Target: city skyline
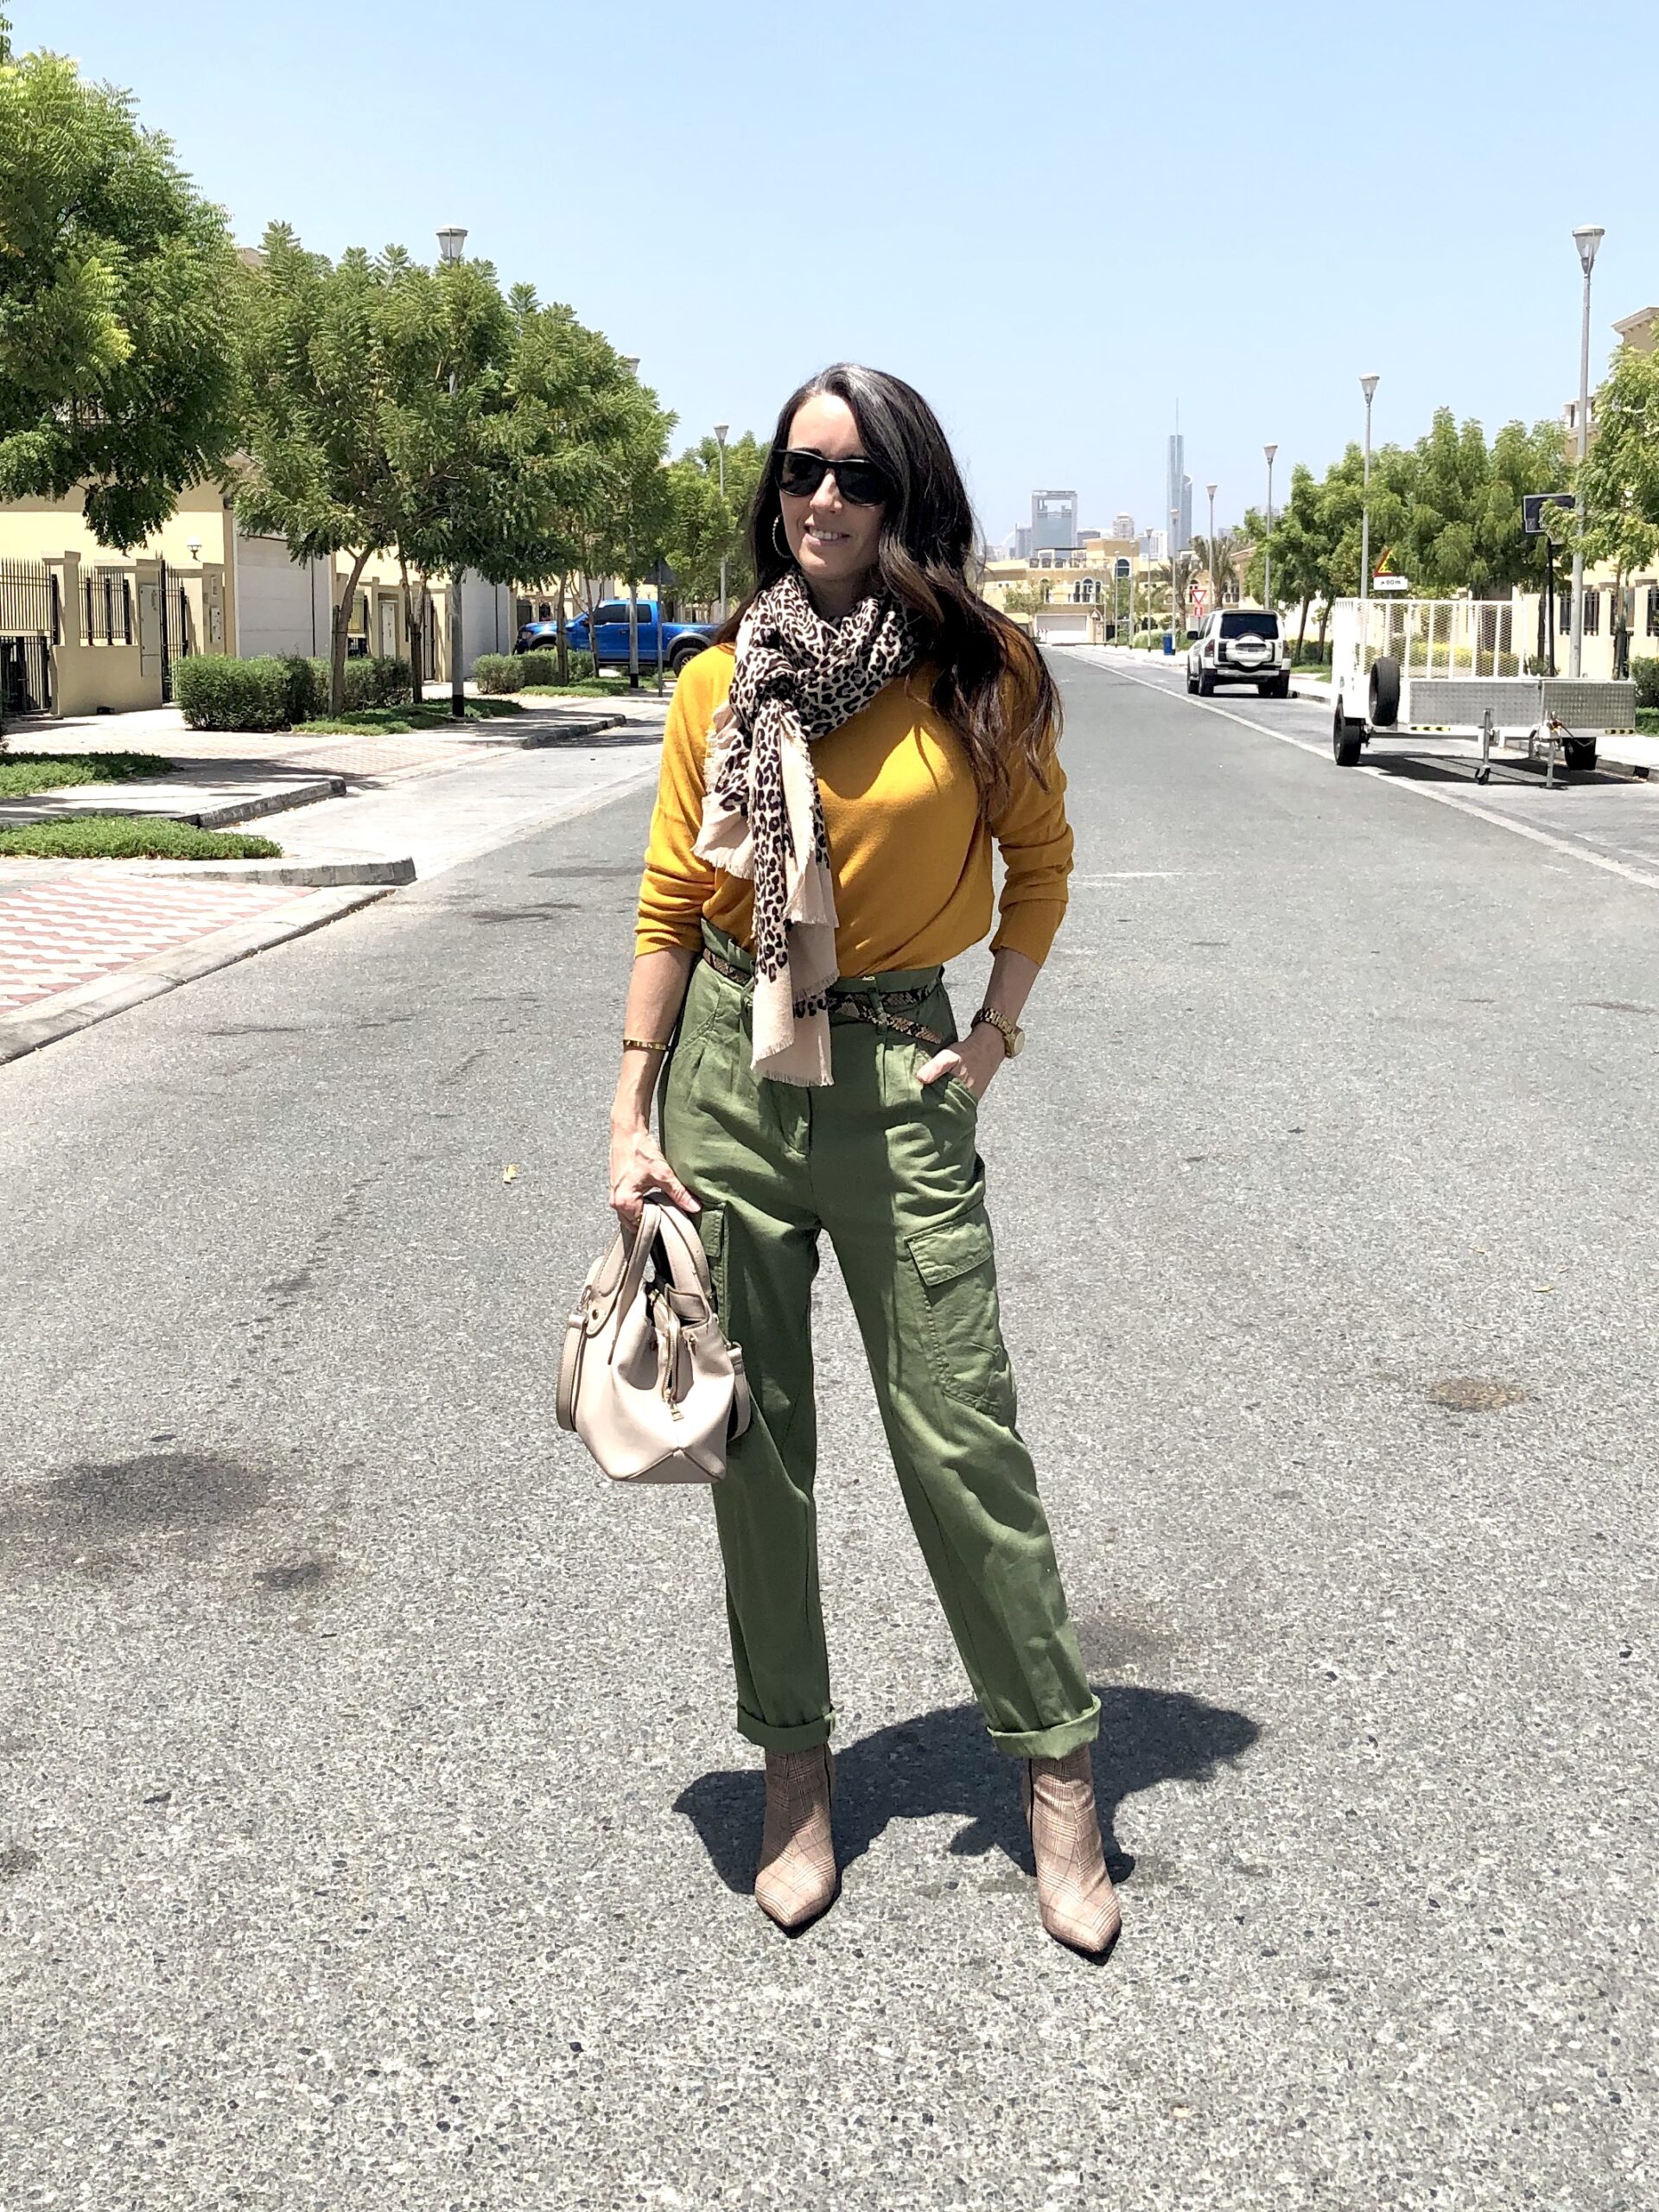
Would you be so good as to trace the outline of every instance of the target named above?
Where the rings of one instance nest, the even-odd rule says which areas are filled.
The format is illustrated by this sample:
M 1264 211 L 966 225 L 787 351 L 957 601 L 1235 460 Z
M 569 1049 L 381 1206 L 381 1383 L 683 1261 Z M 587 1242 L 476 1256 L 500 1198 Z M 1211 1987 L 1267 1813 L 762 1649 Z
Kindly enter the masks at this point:
M 840 114 L 824 147 L 805 150 L 785 89 L 820 67 L 821 26 L 753 0 L 719 0 L 693 41 L 662 0 L 645 0 L 630 22 L 655 66 L 630 79 L 628 160 L 618 164 L 614 36 L 599 19 L 561 16 L 543 126 L 505 129 L 501 40 L 458 37 L 430 0 L 412 0 L 399 19 L 399 48 L 415 59 L 396 79 L 317 67 L 339 41 L 337 13 L 294 0 L 276 41 L 237 15 L 204 38 L 196 17 L 89 0 L 71 16 L 47 0 L 9 0 L 15 44 L 68 49 L 91 77 L 130 86 L 143 124 L 172 136 L 182 163 L 250 244 L 276 219 L 328 254 L 395 241 L 429 258 L 438 225 L 465 223 L 471 249 L 607 334 L 680 418 L 677 449 L 723 421 L 767 436 L 784 395 L 830 359 L 860 358 L 907 377 L 933 402 L 963 464 L 982 525 L 999 535 L 1040 484 L 1073 485 L 1085 518 L 1129 509 L 1143 528 L 1166 526 L 1164 448 L 1178 393 L 1188 475 L 1218 483 L 1217 519 L 1234 523 L 1266 497 L 1262 442 L 1277 442 L 1282 486 L 1299 461 L 1321 472 L 1363 428 L 1358 373 L 1378 370 L 1376 441 L 1414 442 L 1440 404 L 1486 426 L 1555 416 L 1577 385 L 1579 270 L 1569 232 L 1586 219 L 1605 225 L 1592 327 L 1592 372 L 1611 353 L 1614 322 L 1659 300 L 1659 236 L 1650 226 L 1642 74 L 1590 67 L 1551 83 L 1551 118 L 1575 161 L 1528 168 L 1525 189 L 1492 189 L 1491 143 L 1511 146 L 1559 25 L 1540 0 L 1451 14 L 1405 0 L 1389 16 L 1390 44 L 1435 56 L 1390 123 L 1387 185 L 1286 205 L 1278 166 L 1318 86 L 1363 79 L 1371 30 L 1296 0 L 1231 44 L 1225 80 L 1185 73 L 1179 115 L 1185 141 L 1223 149 L 1230 181 L 1219 214 L 1201 162 L 1166 164 L 1151 245 L 1071 215 L 1033 226 L 1023 196 L 971 149 L 1015 142 L 1055 98 L 1055 55 L 988 5 L 921 0 L 902 12 L 848 0 L 836 36 L 880 55 L 884 99 Z M 1135 89 L 1135 69 L 1109 22 L 1068 25 L 1066 75 L 1076 128 L 1092 129 Z M 742 197 L 685 157 L 709 99 L 696 64 L 718 54 L 718 106 L 741 118 L 770 188 Z M 1597 21 L 1606 50 L 1637 50 L 1653 20 L 1638 0 L 1610 0 Z M 890 154 L 894 106 L 906 114 L 908 177 L 951 179 L 949 190 L 896 184 Z M 1186 27 L 1192 48 L 1235 19 L 1199 0 Z M 1448 204 L 1479 208 L 1474 228 L 1446 220 Z M 388 145 L 419 149 L 419 162 L 387 158 Z M 1409 239 L 1411 283 L 1394 279 Z

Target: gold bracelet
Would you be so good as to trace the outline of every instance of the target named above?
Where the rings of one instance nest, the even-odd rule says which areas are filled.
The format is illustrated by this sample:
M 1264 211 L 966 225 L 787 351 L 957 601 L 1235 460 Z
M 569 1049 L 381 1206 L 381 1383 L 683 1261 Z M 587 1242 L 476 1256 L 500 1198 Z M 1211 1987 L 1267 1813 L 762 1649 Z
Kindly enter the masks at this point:
M 649 1039 L 624 1036 L 622 1042 L 624 1051 L 637 1050 L 656 1054 L 666 1054 L 671 1048 L 667 1043 Z

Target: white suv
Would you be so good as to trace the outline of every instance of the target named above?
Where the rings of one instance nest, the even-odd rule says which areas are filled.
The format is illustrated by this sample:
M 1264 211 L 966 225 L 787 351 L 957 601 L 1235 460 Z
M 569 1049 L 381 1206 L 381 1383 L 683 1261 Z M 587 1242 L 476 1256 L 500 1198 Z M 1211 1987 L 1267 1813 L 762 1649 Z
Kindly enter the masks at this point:
M 1252 683 L 1263 696 L 1287 697 L 1289 693 L 1289 647 L 1278 616 L 1271 612 L 1231 608 L 1210 613 L 1193 638 L 1186 655 L 1186 690 L 1210 696 L 1218 682 Z

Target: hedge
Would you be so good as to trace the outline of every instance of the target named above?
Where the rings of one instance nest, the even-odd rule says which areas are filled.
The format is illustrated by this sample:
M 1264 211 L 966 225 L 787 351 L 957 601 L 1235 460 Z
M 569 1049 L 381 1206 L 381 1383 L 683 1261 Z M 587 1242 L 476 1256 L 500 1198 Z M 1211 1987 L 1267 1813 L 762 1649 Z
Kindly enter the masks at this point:
M 1632 658 L 1630 671 L 1637 687 L 1637 703 L 1638 708 L 1649 709 L 1659 709 L 1659 658 Z
M 404 659 L 388 656 L 346 660 L 345 671 L 345 709 L 349 712 L 365 708 L 387 706 L 408 702 L 412 699 L 412 684 L 410 664 Z M 326 663 L 323 698 L 327 696 Z
M 176 664 L 174 672 L 175 697 L 189 728 L 204 730 L 257 731 L 281 728 L 316 718 L 328 712 L 330 671 L 326 660 L 297 656 L 265 656 L 243 660 L 220 655 L 193 656 Z M 391 657 L 347 660 L 345 673 L 345 711 L 403 703 L 413 696 L 409 663 Z
M 272 655 L 238 660 L 221 654 L 187 657 L 173 669 L 173 691 L 188 727 L 199 730 L 231 731 L 274 730 L 288 727 L 294 718 L 290 709 L 291 663 Z
M 509 694 L 521 690 L 529 679 L 524 671 L 528 662 L 538 662 L 544 657 L 537 653 L 518 656 L 491 653 L 478 656 L 474 663 L 474 677 L 480 692 L 494 695 Z

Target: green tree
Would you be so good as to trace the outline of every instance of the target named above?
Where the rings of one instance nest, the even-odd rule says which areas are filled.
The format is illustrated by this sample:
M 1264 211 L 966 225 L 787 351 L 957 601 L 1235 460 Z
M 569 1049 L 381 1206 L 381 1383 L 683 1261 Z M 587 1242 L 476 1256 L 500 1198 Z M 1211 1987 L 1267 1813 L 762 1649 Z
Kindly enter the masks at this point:
M 1253 510 L 1247 515 L 1243 527 L 1254 542 L 1243 582 L 1253 596 L 1262 596 L 1266 556 L 1271 552 L 1274 595 L 1278 603 L 1300 605 L 1297 654 L 1305 651 L 1307 620 L 1315 604 L 1320 608 L 1319 648 L 1322 656 L 1330 607 L 1335 599 L 1357 591 L 1360 563 L 1363 457 L 1358 446 L 1351 444 L 1320 480 L 1300 462 L 1293 468 L 1289 499 L 1276 512 L 1271 532 L 1263 516 Z M 1377 457 L 1374 456 L 1372 547 L 1379 554 L 1383 542 L 1376 535 Z
M 88 524 L 99 542 L 126 550 L 140 543 L 171 514 L 181 490 L 215 469 L 233 438 L 235 375 L 228 304 L 236 264 L 221 211 L 200 199 L 174 161 L 168 140 L 139 127 L 129 94 L 82 82 L 72 60 L 43 51 L 14 59 L 8 21 L 0 16 L 0 498 L 63 497 L 82 484 Z
M 631 602 L 637 607 L 639 587 L 664 555 L 674 513 L 669 471 L 664 463 L 667 443 L 677 418 L 659 407 L 653 391 L 635 382 L 620 438 L 607 459 L 602 510 L 588 538 L 583 565 L 591 599 L 593 579 L 599 575 L 615 575 L 628 589 Z
M 765 470 L 769 447 L 747 431 L 725 446 L 723 502 L 720 495 L 721 454 L 718 441 L 710 434 L 681 454 L 672 467 L 676 516 L 669 556 L 686 598 L 707 603 L 718 597 L 720 559 L 726 557 L 728 607 L 741 605 L 753 590 L 755 579 L 747 541 L 747 517 Z
M 262 257 L 241 284 L 239 326 L 244 383 L 244 449 L 233 479 L 238 515 L 246 528 L 284 535 L 295 561 L 349 555 L 351 563 L 331 619 L 331 702 L 337 712 L 343 702 L 346 637 L 358 583 L 371 556 L 394 550 L 424 579 L 441 569 L 455 579 L 469 566 L 500 582 L 515 568 L 522 517 L 509 380 L 512 320 L 488 263 L 470 261 L 429 270 L 395 247 L 377 260 L 353 248 L 336 264 L 303 250 L 290 230 L 276 224 L 267 232 Z
M 509 381 L 514 425 L 514 453 L 510 475 L 518 581 L 553 587 L 558 608 L 558 645 L 561 680 L 569 677 L 566 607 L 575 573 L 595 555 L 614 504 L 613 478 L 630 437 L 639 387 L 626 364 L 601 334 L 582 324 L 569 306 L 539 303 L 531 287 L 517 287 L 510 297 L 515 331 Z
M 1029 620 L 1050 603 L 1052 588 L 1049 582 L 1034 580 L 1007 587 L 1002 594 L 1002 610 L 1011 615 L 1023 615 Z
M 1546 422 L 1529 430 L 1518 422 L 1503 426 L 1490 448 L 1478 420 L 1457 423 L 1450 408 L 1437 409 L 1429 432 L 1409 449 L 1385 448 L 1374 469 L 1371 543 L 1380 555 L 1379 518 L 1395 556 L 1395 565 L 1421 594 L 1471 592 L 1478 599 L 1505 595 L 1516 586 L 1536 587 L 1543 582 L 1543 542 L 1523 532 L 1522 494 L 1559 487 L 1562 462 L 1559 428 Z
M 1596 393 L 1592 419 L 1595 431 L 1586 458 L 1574 473 L 1580 506 L 1568 530 L 1589 562 L 1611 562 L 1615 568 L 1615 668 L 1624 673 L 1629 670 L 1629 626 L 1624 614 L 1625 579 L 1659 555 L 1659 355 L 1625 345 L 1616 353 L 1610 375 Z
M 685 454 L 670 464 L 666 473 L 671 512 L 667 540 L 667 557 L 676 574 L 676 590 L 688 601 L 708 605 L 718 597 L 721 556 L 729 559 L 736 539 L 732 508 L 719 493 L 717 478 L 703 467 L 695 454 Z

